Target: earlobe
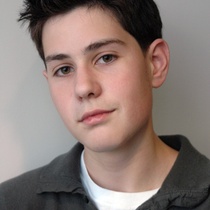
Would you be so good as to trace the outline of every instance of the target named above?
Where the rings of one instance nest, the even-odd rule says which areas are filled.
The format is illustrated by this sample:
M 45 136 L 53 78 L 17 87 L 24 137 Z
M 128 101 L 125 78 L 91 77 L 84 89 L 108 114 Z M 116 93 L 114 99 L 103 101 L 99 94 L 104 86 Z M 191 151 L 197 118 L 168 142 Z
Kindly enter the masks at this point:
M 43 74 L 46 79 L 48 80 L 47 70 L 43 70 Z
M 150 46 L 149 50 L 151 66 L 152 66 L 151 72 L 152 80 L 152 86 L 153 88 L 157 88 L 161 86 L 164 82 L 166 78 L 168 72 L 169 64 L 169 58 L 170 58 L 168 45 L 167 44 L 163 39 L 156 39 Z

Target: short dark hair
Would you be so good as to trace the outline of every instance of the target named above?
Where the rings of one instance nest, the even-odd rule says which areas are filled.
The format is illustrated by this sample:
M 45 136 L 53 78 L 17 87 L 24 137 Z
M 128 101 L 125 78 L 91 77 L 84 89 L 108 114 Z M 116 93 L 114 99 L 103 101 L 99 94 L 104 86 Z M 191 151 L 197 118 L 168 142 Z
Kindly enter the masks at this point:
M 24 8 L 19 17 L 18 21 L 29 22 L 28 28 L 32 39 L 35 43 L 37 49 L 41 58 L 45 61 L 43 48 L 42 41 L 42 31 L 44 25 L 48 19 L 57 15 L 64 14 L 76 8 L 81 7 L 89 7 L 87 8 L 98 7 L 102 9 L 110 11 L 123 28 L 135 38 L 139 44 L 144 53 L 146 52 L 149 46 L 154 40 L 158 38 L 162 38 L 162 23 L 159 12 L 157 6 L 153 0 L 24 0 Z

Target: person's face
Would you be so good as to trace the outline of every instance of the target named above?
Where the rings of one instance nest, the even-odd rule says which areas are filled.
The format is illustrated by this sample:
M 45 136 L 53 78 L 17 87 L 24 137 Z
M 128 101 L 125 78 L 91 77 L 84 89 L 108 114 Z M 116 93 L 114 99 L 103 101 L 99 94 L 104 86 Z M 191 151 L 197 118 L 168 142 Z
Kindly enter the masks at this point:
M 94 151 L 111 151 L 123 146 L 134 140 L 140 140 L 151 128 L 152 92 L 150 64 L 135 39 L 121 27 L 119 23 L 107 12 L 97 9 L 92 9 L 78 8 L 67 14 L 54 17 L 47 21 L 43 29 L 43 45 L 47 69 L 44 73 L 48 80 L 51 94 L 56 107 L 67 127 L 74 136 L 87 148 Z

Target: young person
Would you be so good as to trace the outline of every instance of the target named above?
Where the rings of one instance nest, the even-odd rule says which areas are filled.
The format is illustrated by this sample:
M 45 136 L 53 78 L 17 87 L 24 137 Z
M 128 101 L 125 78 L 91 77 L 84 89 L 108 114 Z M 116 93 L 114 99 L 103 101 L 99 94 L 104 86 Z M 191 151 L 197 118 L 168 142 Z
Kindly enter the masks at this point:
M 51 95 L 56 107 L 67 127 L 79 142 L 70 152 L 58 157 L 46 166 L 27 173 L 1 184 L 0 189 L 0 210 L 51 210 L 55 209 L 88 210 L 113 210 L 150 209 L 154 210 L 177 209 L 210 209 L 210 161 L 194 149 L 186 138 L 182 136 L 166 136 L 158 137 L 154 132 L 152 120 L 152 89 L 160 87 L 165 80 L 168 71 L 169 61 L 169 52 L 167 44 L 162 38 L 161 32 L 162 24 L 156 4 L 151 0 L 44 0 L 25 0 L 24 9 L 20 16 L 20 21 L 29 21 L 29 29 L 31 36 L 46 67 L 44 74 L 49 84 Z

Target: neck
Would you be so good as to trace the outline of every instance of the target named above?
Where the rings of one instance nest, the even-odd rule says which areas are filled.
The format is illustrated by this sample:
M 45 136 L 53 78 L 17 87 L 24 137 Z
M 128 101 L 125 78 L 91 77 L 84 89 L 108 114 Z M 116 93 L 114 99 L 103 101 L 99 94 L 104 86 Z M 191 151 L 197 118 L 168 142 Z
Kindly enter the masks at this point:
M 95 183 L 104 188 L 116 191 L 125 192 L 137 192 L 146 191 L 154 189 L 160 188 L 163 182 L 170 170 L 174 163 L 177 156 L 177 152 L 166 145 L 154 134 L 148 138 L 143 141 L 138 141 L 138 143 L 132 145 L 125 145 L 120 151 L 116 151 L 100 153 L 93 152 L 85 148 L 85 152 L 84 157 L 86 166 L 90 176 Z

